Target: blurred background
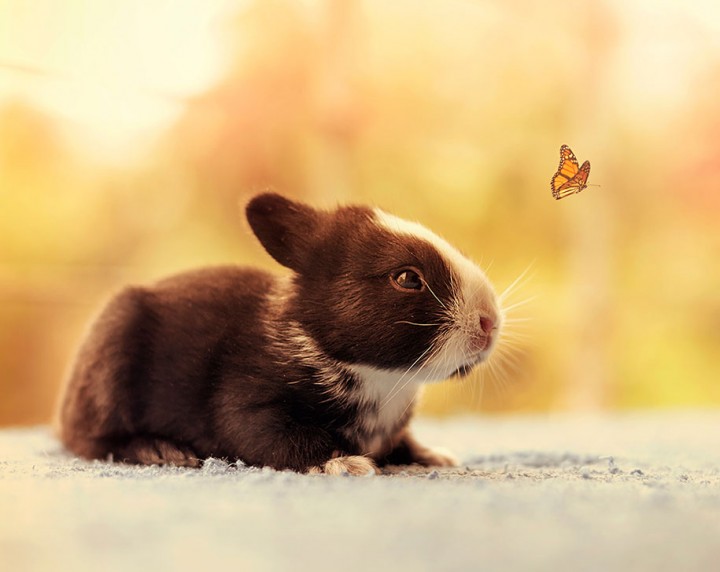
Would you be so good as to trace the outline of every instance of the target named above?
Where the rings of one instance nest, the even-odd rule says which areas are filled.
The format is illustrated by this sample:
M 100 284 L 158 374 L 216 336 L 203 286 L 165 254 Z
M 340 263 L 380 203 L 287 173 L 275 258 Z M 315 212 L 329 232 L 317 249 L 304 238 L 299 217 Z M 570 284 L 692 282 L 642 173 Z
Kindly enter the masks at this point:
M 527 270 L 507 303 L 514 305 L 504 364 L 463 381 L 432 386 L 421 407 L 426 414 L 445 415 L 471 411 L 528 411 L 719 406 L 720 395 L 720 4 L 711 1 L 601 0 L 572 4 L 560 1 L 414 0 L 79 1 L 0 0 L 0 425 L 48 422 L 63 378 L 88 322 L 110 294 L 126 283 L 140 283 L 195 266 L 239 261 L 279 270 L 253 238 L 241 214 L 242 204 L 255 192 L 270 189 L 323 206 L 362 201 L 427 225 L 484 266 L 500 292 Z M 593 164 L 589 182 L 599 185 L 562 201 L 553 200 L 548 186 L 564 142 Z

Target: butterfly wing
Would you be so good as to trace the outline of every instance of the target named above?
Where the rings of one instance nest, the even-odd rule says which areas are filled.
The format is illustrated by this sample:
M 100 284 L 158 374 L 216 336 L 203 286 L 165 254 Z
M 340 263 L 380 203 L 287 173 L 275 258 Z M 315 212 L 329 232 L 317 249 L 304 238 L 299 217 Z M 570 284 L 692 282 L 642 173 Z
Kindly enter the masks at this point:
M 579 192 L 588 186 L 586 183 L 589 176 L 590 170 L 590 163 L 587 159 L 582 165 L 579 170 L 579 171 L 575 177 L 575 180 L 579 188 L 577 192 Z
M 551 188 L 554 199 L 560 199 L 570 195 L 578 193 L 587 187 L 586 183 L 590 170 L 590 162 L 586 161 L 580 166 L 573 152 L 567 145 L 563 145 L 560 150 L 560 161 L 557 172 L 553 176 L 551 180 Z
M 566 171 L 563 173 L 571 177 L 578 171 L 579 165 L 578 161 L 572 150 L 566 145 L 562 145 L 560 149 L 560 160 L 558 170 L 558 172 Z

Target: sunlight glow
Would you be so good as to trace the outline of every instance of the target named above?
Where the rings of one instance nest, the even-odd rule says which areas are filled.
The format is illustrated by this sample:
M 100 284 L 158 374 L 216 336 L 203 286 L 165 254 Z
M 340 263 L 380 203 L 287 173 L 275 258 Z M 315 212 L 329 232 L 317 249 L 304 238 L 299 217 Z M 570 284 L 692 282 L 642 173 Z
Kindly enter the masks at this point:
M 190 0 L 179 2 L 131 0 L 120 2 L 106 0 L 94 2 L 38 0 L 31 2 L 0 0 L 0 100 L 25 99 L 61 121 L 72 141 L 102 157 L 119 161 L 136 157 L 140 148 L 160 133 L 182 112 L 186 99 L 207 89 L 220 78 L 225 67 L 221 42 L 224 20 L 232 13 L 237 13 L 240 2 L 224 0 Z

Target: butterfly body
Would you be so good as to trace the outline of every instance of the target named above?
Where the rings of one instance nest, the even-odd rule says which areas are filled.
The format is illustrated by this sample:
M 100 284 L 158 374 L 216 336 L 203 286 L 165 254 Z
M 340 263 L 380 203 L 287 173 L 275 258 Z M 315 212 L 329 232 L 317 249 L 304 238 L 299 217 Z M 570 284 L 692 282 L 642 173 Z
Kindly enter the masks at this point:
M 566 145 L 562 145 L 560 152 L 560 161 L 557 172 L 553 176 L 551 180 L 551 188 L 553 197 L 557 200 L 573 194 L 577 194 L 587 187 L 587 181 L 590 171 L 590 162 L 586 161 L 580 166 L 572 150 Z

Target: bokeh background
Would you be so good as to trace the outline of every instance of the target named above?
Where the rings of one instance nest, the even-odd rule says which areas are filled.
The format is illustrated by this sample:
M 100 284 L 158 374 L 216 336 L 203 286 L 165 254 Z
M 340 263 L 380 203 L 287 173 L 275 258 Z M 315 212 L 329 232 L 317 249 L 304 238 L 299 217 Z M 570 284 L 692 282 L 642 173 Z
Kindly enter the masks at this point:
M 511 354 L 499 371 L 429 388 L 422 407 L 425 414 L 645 407 L 708 407 L 720 405 L 720 6 L 712 1 L 600 0 L 569 4 L 563 1 L 415 0 L 80 1 L 0 0 L 0 425 L 48 422 L 61 382 L 88 322 L 112 291 L 197 265 L 240 261 L 278 270 L 254 239 L 241 215 L 241 205 L 255 192 L 271 189 L 324 206 L 353 201 L 374 204 L 430 227 L 485 266 L 500 291 L 527 270 L 513 294 Z M 548 187 L 564 142 L 593 164 L 589 182 L 600 186 L 556 203 Z

